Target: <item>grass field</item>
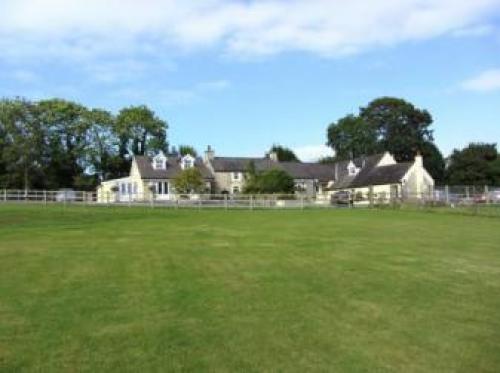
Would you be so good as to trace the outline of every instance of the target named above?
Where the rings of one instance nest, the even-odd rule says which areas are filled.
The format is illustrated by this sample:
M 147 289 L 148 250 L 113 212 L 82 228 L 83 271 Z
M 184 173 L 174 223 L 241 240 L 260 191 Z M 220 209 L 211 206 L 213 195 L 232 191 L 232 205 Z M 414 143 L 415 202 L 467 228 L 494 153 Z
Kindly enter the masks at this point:
M 81 372 L 211 371 L 224 372 L 300 371 L 500 372 L 500 219 L 492 218 L 391 210 L 282 211 L 162 210 L 0 205 L 0 371 Z

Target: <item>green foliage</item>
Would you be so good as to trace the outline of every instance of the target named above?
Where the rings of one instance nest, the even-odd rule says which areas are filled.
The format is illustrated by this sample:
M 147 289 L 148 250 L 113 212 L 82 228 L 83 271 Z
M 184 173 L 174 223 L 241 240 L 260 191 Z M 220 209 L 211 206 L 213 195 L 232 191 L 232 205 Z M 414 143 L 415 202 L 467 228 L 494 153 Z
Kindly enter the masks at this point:
M 132 106 L 121 110 L 116 119 L 116 130 L 120 140 L 120 152 L 124 154 L 127 153 L 130 155 L 144 155 L 150 152 L 164 151 L 166 153 L 168 149 L 167 137 L 166 133 L 168 126 L 166 122 L 157 117 L 153 111 L 145 106 Z
M 244 192 L 248 194 L 261 194 L 284 193 L 293 193 L 295 188 L 294 179 L 286 172 L 279 169 L 273 169 L 266 171 L 249 173 L 246 180 Z
M 337 156 L 321 161 L 326 164 L 337 159 L 347 159 L 365 155 L 369 155 L 388 150 L 398 162 L 413 160 L 418 151 L 424 156 L 424 166 L 437 182 L 443 181 L 445 164 L 442 154 L 434 143 L 432 130 L 429 128 L 433 121 L 428 111 L 419 109 L 412 104 L 402 99 L 387 97 L 383 97 L 374 100 L 365 107 L 360 108 L 359 116 L 349 115 L 330 125 L 327 130 L 327 145 L 331 146 Z
M 434 143 L 428 141 L 423 143 L 420 149 L 423 159 L 424 167 L 435 180 L 436 184 L 440 184 L 444 182 L 445 176 L 445 162 L 444 158 L 442 154 L 438 148 Z
M 174 186 L 177 193 L 185 194 L 194 193 L 200 193 L 205 191 L 205 186 L 202 175 L 198 169 L 193 167 L 181 171 L 174 181 Z
M 402 99 L 387 97 L 383 97 L 372 101 L 368 106 L 360 109 L 360 117 L 375 133 L 381 149 L 386 150 L 395 156 L 397 161 L 409 161 L 413 160 L 416 152 L 422 149 L 425 143 L 433 141 L 432 130 L 429 128 L 433 121 L 429 111 L 418 109 L 412 104 Z
M 153 112 L 144 106 L 128 108 L 120 111 L 119 123 L 112 114 L 102 109 L 90 109 L 74 102 L 58 99 L 43 100 L 38 102 L 33 102 L 22 99 L 2 99 L 0 103 L 0 188 L 38 188 L 55 189 L 67 187 L 93 189 L 99 180 L 123 176 L 130 171 L 130 155 L 139 153 L 143 150 L 154 150 L 166 148 L 166 124 L 155 116 Z M 133 154 L 128 150 L 138 150 Z
M 500 158 L 495 144 L 476 143 L 472 143 L 462 150 L 454 150 L 450 159 L 450 164 L 446 173 L 446 178 L 448 183 L 454 185 L 500 185 Z
M 284 162 L 285 161 L 289 161 L 300 162 L 300 161 L 293 151 L 291 149 L 284 147 L 280 145 L 274 144 L 271 148 L 269 152 L 275 152 L 277 155 L 278 161 Z
M 194 157 L 197 157 L 197 153 L 196 149 L 192 146 L 188 145 L 179 145 L 178 151 L 181 156 L 190 155 Z
M 377 135 L 376 128 L 367 124 L 362 117 L 352 115 L 348 115 L 334 123 L 330 124 L 327 130 L 327 145 L 331 146 L 335 153 L 337 158 L 344 159 L 354 158 L 360 156 L 373 154 L 379 151 L 380 145 L 377 141 Z

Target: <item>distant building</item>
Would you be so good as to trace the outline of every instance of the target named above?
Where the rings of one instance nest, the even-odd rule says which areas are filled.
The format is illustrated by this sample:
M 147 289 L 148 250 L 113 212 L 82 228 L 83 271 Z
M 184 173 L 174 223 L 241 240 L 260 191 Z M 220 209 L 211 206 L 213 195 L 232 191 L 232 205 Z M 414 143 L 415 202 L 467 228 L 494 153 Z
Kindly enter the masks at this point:
M 203 159 L 194 157 L 190 155 L 180 156 L 176 154 L 166 155 L 161 152 L 154 157 L 142 156 L 135 156 L 132 161 L 130 175 L 124 178 L 105 181 L 98 188 L 99 201 L 114 201 L 149 200 L 153 195 L 160 200 L 170 200 L 178 197 L 174 188 L 174 179 L 183 169 L 195 167 L 200 171 L 206 186 L 206 193 L 217 194 L 238 194 L 244 191 L 250 165 L 252 164 L 257 172 L 277 169 L 285 171 L 294 179 L 297 193 L 309 196 L 320 196 L 326 198 L 340 191 L 348 191 L 351 195 L 394 196 L 405 198 L 420 198 L 433 189 L 434 181 L 423 166 L 422 156 L 418 154 L 413 162 L 398 163 L 390 153 L 385 153 L 327 164 L 300 162 L 280 162 L 274 152 L 264 157 L 226 157 L 216 156 L 214 150 L 209 146 L 205 152 Z

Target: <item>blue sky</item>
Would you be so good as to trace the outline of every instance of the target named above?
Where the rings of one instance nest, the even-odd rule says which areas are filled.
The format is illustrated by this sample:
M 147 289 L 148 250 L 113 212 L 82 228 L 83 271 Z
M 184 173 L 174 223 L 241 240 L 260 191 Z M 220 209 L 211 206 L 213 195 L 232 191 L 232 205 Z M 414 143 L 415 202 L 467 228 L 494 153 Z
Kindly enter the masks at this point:
M 213 0 L 199 1 L 147 0 L 139 2 L 130 0 L 72 0 L 0 0 L 0 97 L 22 96 L 33 99 L 61 97 L 114 111 L 128 105 L 147 104 L 170 123 L 169 138 L 171 144 L 192 144 L 201 151 L 210 143 L 219 155 L 261 155 L 274 143 L 290 146 L 306 161 L 327 153 L 324 144 L 327 125 L 381 95 L 402 97 L 432 112 L 436 142 L 445 154 L 472 141 L 500 142 L 500 0 L 375 0 L 371 1 L 299 0 L 245 1 Z

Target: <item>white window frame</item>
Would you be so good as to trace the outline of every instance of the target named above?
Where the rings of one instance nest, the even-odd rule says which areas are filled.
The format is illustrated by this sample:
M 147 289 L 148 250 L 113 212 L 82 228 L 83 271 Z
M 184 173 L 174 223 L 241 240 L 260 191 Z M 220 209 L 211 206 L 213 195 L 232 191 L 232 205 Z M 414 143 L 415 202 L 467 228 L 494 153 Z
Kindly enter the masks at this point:
M 156 194 L 161 195 L 168 195 L 169 193 L 169 188 L 170 186 L 168 181 L 158 181 L 160 182 L 156 182 L 155 185 Z
M 239 181 L 241 176 L 240 173 L 241 172 L 232 172 L 232 180 L 237 181 Z

